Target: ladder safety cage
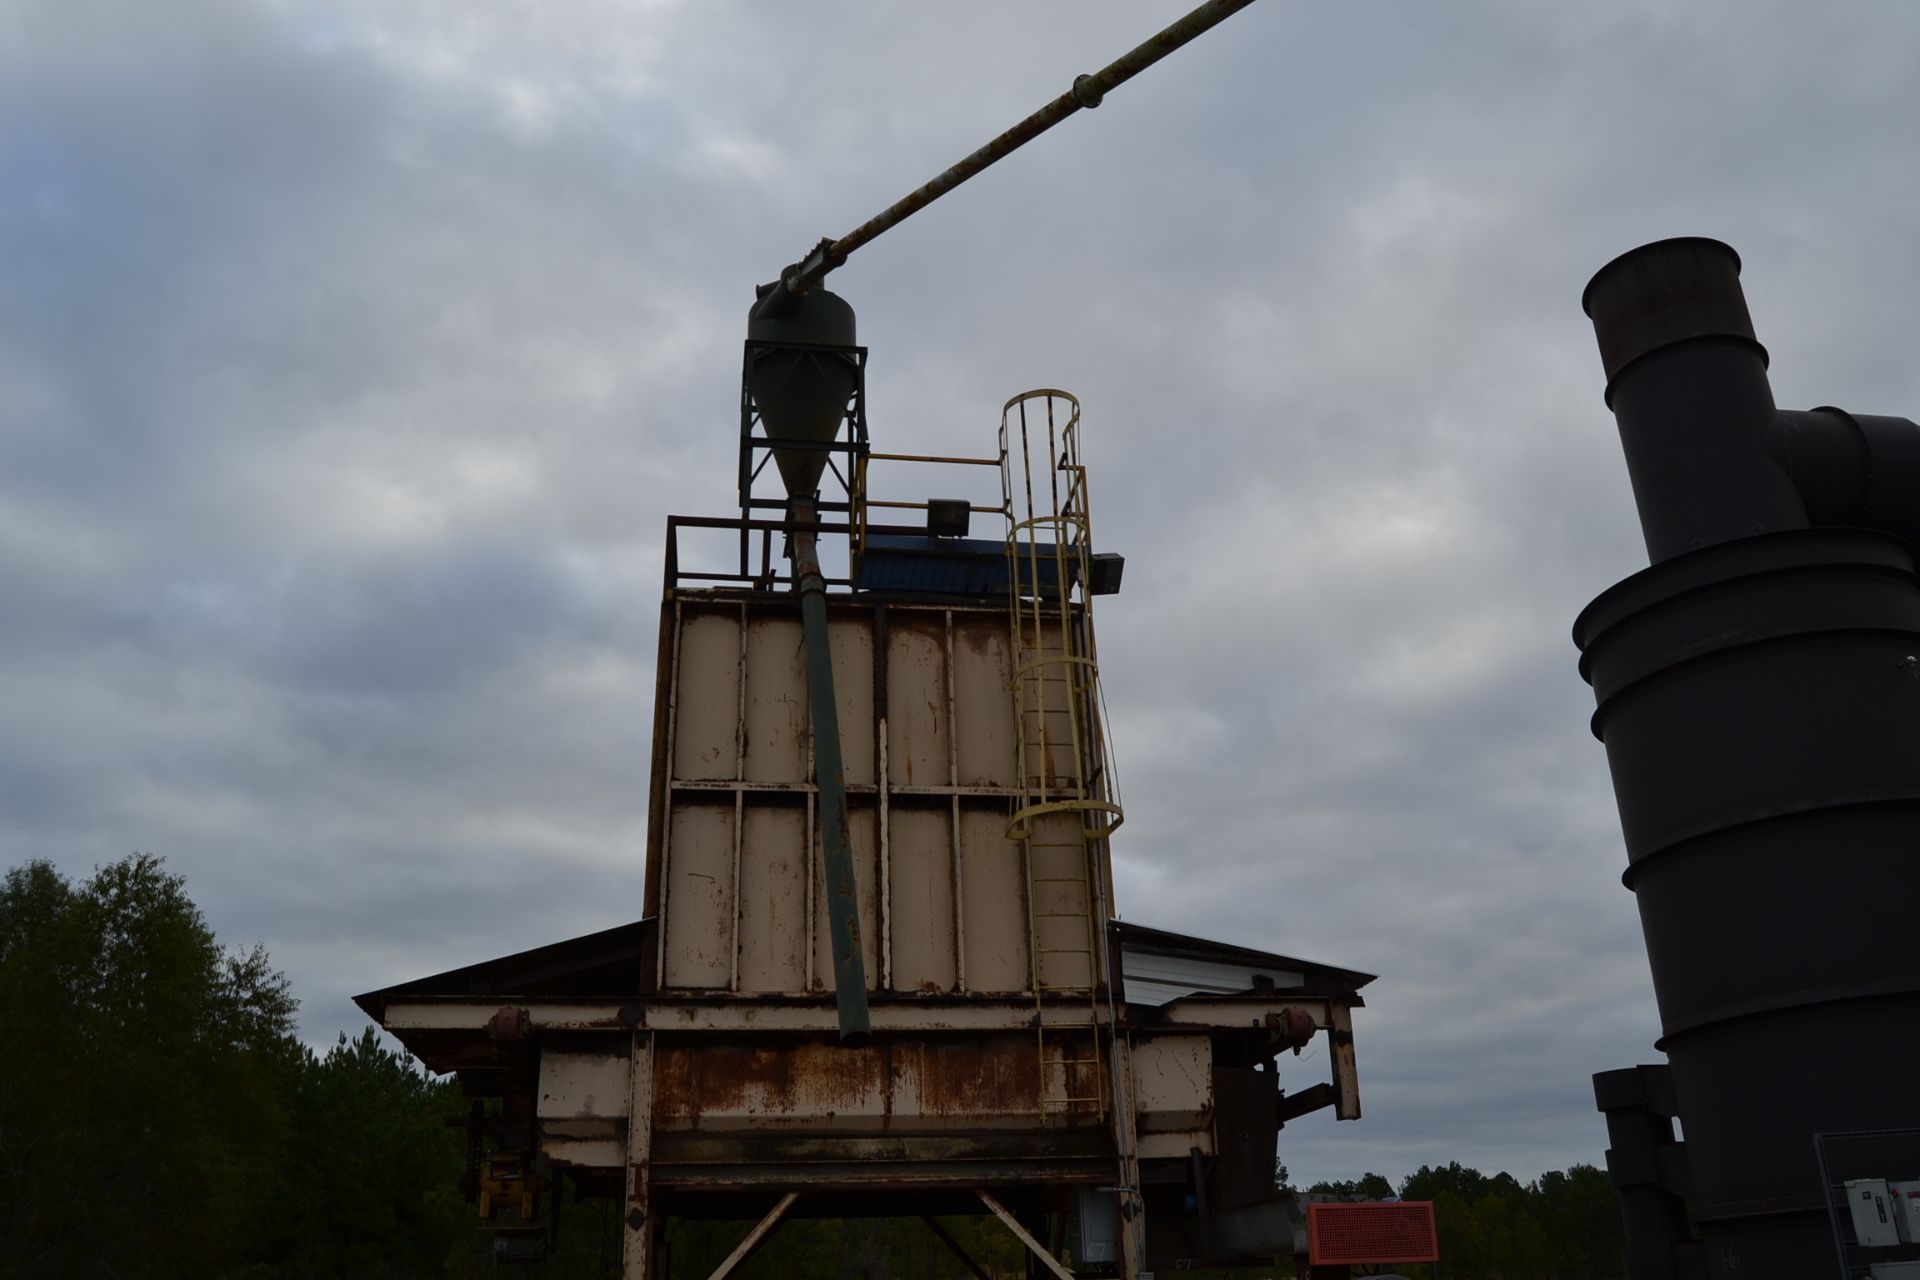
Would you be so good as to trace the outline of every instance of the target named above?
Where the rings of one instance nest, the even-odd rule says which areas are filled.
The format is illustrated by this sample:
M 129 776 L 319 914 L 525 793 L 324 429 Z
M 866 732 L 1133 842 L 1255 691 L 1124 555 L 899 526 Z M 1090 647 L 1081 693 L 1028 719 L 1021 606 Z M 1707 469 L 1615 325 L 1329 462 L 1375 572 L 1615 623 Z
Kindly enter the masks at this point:
M 1046 1023 L 1048 996 L 1082 996 L 1089 1002 L 1092 1027 L 1100 1025 L 1101 995 L 1107 984 L 1106 931 L 1110 893 L 1105 881 L 1105 840 L 1124 820 L 1111 767 L 1092 628 L 1091 526 L 1085 472 L 1079 453 L 1079 403 L 1067 392 L 1044 388 L 1014 397 L 1004 407 L 999 435 L 1003 504 L 1008 515 L 1006 544 L 1017 790 L 1005 835 L 1023 845 L 1030 924 L 1028 931 L 1043 1119 L 1109 1109 L 1099 1032 L 1073 1033 Z

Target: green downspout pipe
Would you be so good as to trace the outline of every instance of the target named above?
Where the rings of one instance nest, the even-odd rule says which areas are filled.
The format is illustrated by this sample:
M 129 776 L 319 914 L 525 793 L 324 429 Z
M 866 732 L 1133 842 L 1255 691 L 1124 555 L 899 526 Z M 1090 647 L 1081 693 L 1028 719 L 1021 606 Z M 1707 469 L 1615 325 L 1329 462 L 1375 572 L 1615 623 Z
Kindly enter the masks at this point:
M 800 598 L 815 760 L 816 783 L 840 1044 L 854 1048 L 870 1041 L 868 993 L 859 925 L 859 908 L 850 841 L 849 819 L 826 608 L 826 584 L 818 562 L 816 531 L 817 512 L 811 499 L 795 499 L 792 504 L 793 524 L 791 551 L 796 588 Z

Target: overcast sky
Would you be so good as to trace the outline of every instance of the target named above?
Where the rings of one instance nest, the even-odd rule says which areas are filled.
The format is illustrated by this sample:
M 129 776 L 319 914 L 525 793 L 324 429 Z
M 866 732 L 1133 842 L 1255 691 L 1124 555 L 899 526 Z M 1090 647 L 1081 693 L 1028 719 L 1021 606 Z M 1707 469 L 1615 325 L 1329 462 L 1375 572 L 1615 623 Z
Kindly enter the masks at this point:
M 837 236 L 1184 11 L 1188 0 L 905 3 L 0 0 L 0 866 L 46 856 L 77 877 L 136 848 L 165 855 L 226 942 L 263 942 L 294 981 L 311 1041 L 360 1026 L 350 993 L 632 920 L 639 912 L 662 532 L 667 512 L 725 514 L 732 500 L 740 347 L 751 289 L 827 234 Z M 1281 1154 L 1306 1179 L 1456 1160 L 1525 1177 L 1602 1155 L 1590 1073 L 1653 1059 L 1657 1023 L 1608 780 L 1567 628 L 1586 600 L 1646 563 L 1579 291 L 1606 259 L 1654 237 L 1711 234 L 1736 246 L 1782 405 L 1919 414 L 1920 6 L 1739 1 L 1700 4 L 1265 0 L 855 256 L 833 285 L 858 308 L 877 448 L 988 453 L 1004 398 L 1042 384 L 1081 396 L 1097 534 L 1129 560 L 1124 593 L 1100 604 L 1100 648 L 1129 820 L 1114 846 L 1125 918 L 1378 972 L 1356 1030 L 1367 1118 L 1289 1125 Z

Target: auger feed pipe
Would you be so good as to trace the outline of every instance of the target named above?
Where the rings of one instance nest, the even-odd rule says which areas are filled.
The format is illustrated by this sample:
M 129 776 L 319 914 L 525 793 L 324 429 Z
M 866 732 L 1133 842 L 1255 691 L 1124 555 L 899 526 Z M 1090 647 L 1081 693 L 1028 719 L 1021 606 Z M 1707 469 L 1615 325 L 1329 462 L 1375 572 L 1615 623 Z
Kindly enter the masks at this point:
M 786 293 L 803 294 L 817 285 L 853 252 L 1078 111 L 1098 107 L 1104 95 L 1253 2 L 1249 0 L 1209 0 L 1095 73 L 1077 76 L 1069 90 L 839 239 L 823 239 L 802 262 L 782 273 Z

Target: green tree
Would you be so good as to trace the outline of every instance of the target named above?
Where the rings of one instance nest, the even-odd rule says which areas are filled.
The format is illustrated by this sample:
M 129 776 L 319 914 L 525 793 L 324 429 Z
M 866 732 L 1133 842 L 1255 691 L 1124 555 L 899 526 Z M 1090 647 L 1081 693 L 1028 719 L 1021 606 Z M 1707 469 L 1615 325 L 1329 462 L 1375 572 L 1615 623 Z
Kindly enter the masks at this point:
M 270 1213 L 271 1237 L 263 1256 L 281 1274 L 297 1277 L 363 1277 L 378 1280 L 445 1274 L 449 1261 L 476 1254 L 481 1243 L 471 1211 L 460 1199 L 457 1183 L 463 1165 L 457 1136 L 444 1122 L 461 1109 L 456 1086 L 428 1077 L 408 1054 L 384 1046 L 370 1025 L 354 1040 L 344 1033 L 324 1056 L 305 1049 L 289 1078 L 286 1109 L 290 1123 Z
M 1308 1188 L 1309 1193 L 1360 1197 L 1370 1199 L 1388 1199 L 1395 1195 L 1393 1184 L 1385 1176 L 1367 1171 L 1358 1180 L 1326 1181 L 1317 1182 Z
M 1490 1177 L 1454 1161 L 1441 1168 L 1423 1167 L 1401 1184 L 1402 1198 L 1434 1203 L 1443 1273 L 1454 1280 L 1530 1280 L 1537 1276 L 1559 1280 L 1609 1280 L 1624 1273 L 1623 1236 L 1617 1201 L 1606 1173 L 1584 1163 L 1542 1175 L 1536 1183 L 1523 1184 L 1505 1172 Z
M 1436 1200 L 1439 1194 L 1444 1191 L 1470 1204 L 1488 1192 L 1490 1180 L 1475 1169 L 1463 1166 L 1455 1161 L 1441 1168 L 1423 1166 L 1401 1184 L 1401 1198 L 1413 1200 Z
M 281 1085 L 298 1052 L 291 1033 L 295 1001 L 262 950 L 224 952 L 183 887 L 152 855 L 138 854 L 101 868 L 77 887 L 43 860 L 12 869 L 0 884 L 0 1141 L 0 1230 L 7 1238 L 0 1274 L 99 1276 L 212 1274 L 257 1246 L 263 1191 L 270 1184 L 284 1121 Z
M 1606 1173 L 1591 1165 L 1577 1164 L 1564 1171 L 1544 1173 L 1538 1183 L 1539 1215 L 1554 1245 L 1554 1274 L 1564 1280 L 1599 1280 L 1624 1274 L 1623 1228 L 1617 1196 Z

